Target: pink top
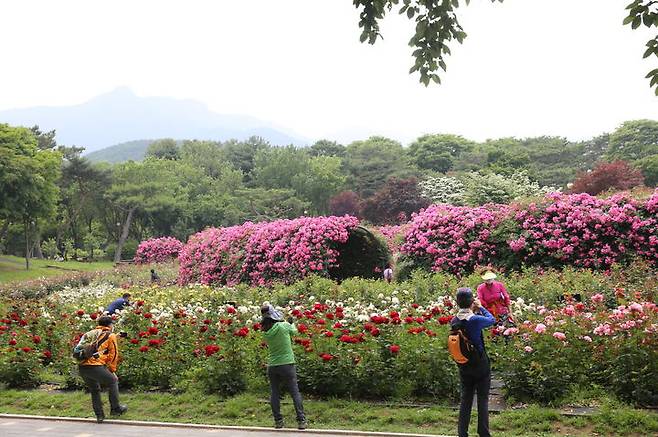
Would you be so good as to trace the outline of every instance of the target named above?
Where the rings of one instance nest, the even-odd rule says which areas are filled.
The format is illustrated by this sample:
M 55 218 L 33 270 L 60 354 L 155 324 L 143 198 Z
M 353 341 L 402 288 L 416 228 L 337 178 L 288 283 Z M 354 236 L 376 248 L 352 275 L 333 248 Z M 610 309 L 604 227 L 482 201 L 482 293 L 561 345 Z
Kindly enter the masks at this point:
M 484 307 L 488 310 L 496 317 L 502 314 L 509 314 L 510 297 L 506 289 L 502 283 L 497 281 L 493 281 L 492 284 L 483 283 L 478 286 L 477 293 L 479 299 Z

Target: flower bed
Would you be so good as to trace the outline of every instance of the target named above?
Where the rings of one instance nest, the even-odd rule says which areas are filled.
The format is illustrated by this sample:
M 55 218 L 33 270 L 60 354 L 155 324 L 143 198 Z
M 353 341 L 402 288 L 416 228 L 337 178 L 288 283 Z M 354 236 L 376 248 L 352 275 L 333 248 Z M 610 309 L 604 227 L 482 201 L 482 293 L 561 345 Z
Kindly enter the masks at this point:
M 455 311 L 452 296 L 457 285 L 475 286 L 479 281 L 477 275 L 459 279 L 439 273 L 397 285 L 361 279 L 346 280 L 341 284 L 316 276 L 268 291 L 244 286 L 214 288 L 202 286 L 130 288 L 135 303 L 117 316 L 116 331 L 125 330 L 129 337 L 120 341 L 122 360 L 118 373 L 122 386 L 190 389 L 194 387 L 228 395 L 245 390 L 266 391 L 265 366 L 267 353 L 260 331 L 260 305 L 267 299 L 295 320 L 300 333 L 293 338 L 301 391 L 323 396 L 455 399 L 458 392 L 457 370 L 446 351 L 447 326 Z M 530 271 L 509 276 L 505 281 L 514 298 L 512 312 L 519 325 L 515 329 L 493 332 L 487 342 L 494 367 L 505 378 L 508 394 L 517 399 L 553 403 L 572 389 L 601 385 L 625 400 L 647 405 L 655 404 L 656 384 L 658 312 L 651 296 L 656 290 L 652 272 L 643 265 L 605 275 L 587 271 L 546 272 Z M 97 283 L 78 289 L 64 289 L 40 300 L 0 301 L 0 382 L 13 386 L 35 386 L 45 368 L 67 376 L 74 364 L 69 356 L 72 346 L 82 333 L 93 327 L 104 306 L 125 290 Z M 560 302 L 542 290 L 568 290 L 582 294 L 583 302 Z M 71 386 L 80 385 L 80 380 L 69 379 Z

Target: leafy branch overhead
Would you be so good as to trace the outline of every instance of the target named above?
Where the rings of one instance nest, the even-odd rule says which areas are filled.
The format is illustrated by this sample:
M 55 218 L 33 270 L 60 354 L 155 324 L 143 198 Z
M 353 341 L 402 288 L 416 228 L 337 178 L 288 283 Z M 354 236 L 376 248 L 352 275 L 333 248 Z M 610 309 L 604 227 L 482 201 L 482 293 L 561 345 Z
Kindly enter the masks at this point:
M 624 25 L 631 25 L 632 29 L 636 29 L 643 25 L 649 28 L 658 28 L 658 1 L 654 0 L 635 0 L 626 7 L 630 14 L 623 21 Z M 646 49 L 643 56 L 645 58 L 652 56 L 658 57 L 658 35 L 646 42 Z M 647 74 L 646 78 L 650 79 L 650 87 L 655 87 L 655 93 L 658 97 L 658 68 L 655 68 Z
M 419 72 L 420 82 L 427 86 L 432 81 L 440 84 L 439 70 L 446 71 L 445 56 L 450 55 L 449 43 L 455 39 L 461 44 L 467 35 L 459 23 L 456 11 L 462 3 L 469 4 L 471 0 L 410 0 L 353 0 L 353 4 L 360 12 L 359 28 L 363 29 L 359 40 L 373 44 L 381 37 L 379 22 L 387 13 L 399 6 L 399 14 L 405 14 L 411 20 L 415 20 L 416 24 L 415 32 L 408 44 L 415 49 L 412 54 L 415 61 L 409 73 Z M 634 30 L 643 25 L 647 27 L 658 27 L 658 0 L 635 0 L 626 7 L 630 14 L 623 20 L 624 25 L 630 24 Z M 658 58 L 658 35 L 647 43 L 644 58 L 654 55 Z M 650 79 L 650 86 L 655 88 L 658 96 L 658 67 L 645 76 Z M 504 0 L 490 0 L 494 3 Z

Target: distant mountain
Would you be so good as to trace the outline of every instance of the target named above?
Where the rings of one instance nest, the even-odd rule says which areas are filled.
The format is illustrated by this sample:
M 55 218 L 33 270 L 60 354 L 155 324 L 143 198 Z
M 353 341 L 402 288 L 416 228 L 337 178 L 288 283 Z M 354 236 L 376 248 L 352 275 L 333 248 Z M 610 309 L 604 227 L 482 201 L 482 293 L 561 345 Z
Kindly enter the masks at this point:
M 138 146 L 128 146 L 126 142 L 141 143 L 143 138 L 203 139 L 224 141 L 233 138 L 241 140 L 254 135 L 261 136 L 275 146 L 291 144 L 300 145 L 308 144 L 307 140 L 290 131 L 274 126 L 270 123 L 248 116 L 215 113 L 209 110 L 206 105 L 193 100 L 164 97 L 138 97 L 129 88 L 119 88 L 111 92 L 98 96 L 80 105 L 56 107 L 37 107 L 0 111 L 0 123 L 28 126 L 38 124 L 43 131 L 55 129 L 57 134 L 56 139 L 59 144 L 70 146 L 74 145 L 85 147 L 87 152 L 93 152 L 114 145 L 120 145 L 128 150 Z M 137 153 L 137 149 L 129 153 Z
M 154 140 L 136 140 L 122 143 L 86 154 L 86 157 L 93 162 L 107 162 L 113 164 L 132 160 L 135 161 L 140 161 L 145 157 L 148 147 Z

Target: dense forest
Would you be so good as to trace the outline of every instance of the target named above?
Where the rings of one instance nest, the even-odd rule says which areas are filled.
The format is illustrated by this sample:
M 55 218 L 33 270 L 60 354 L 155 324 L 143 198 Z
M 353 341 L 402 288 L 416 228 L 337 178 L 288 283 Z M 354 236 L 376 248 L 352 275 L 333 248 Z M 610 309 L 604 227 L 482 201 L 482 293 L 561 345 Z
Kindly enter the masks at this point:
M 405 222 L 412 213 L 434 202 L 465 204 L 503 203 L 557 189 L 595 194 L 612 189 L 625 189 L 640 185 L 655 186 L 658 181 L 658 121 L 640 120 L 625 122 L 613 132 L 575 143 L 560 137 L 502 138 L 479 143 L 451 134 L 423 135 L 407 146 L 386 137 L 375 136 L 346 145 L 323 139 L 308 147 L 274 146 L 255 136 L 245 141 L 158 140 L 149 144 L 145 160 L 116 163 L 93 163 L 81 155 L 84 149 L 56 144 L 55 133 L 0 124 L 0 249 L 3 253 L 68 258 L 130 258 L 140 240 L 154 236 L 171 235 L 182 239 L 209 226 L 228 226 L 254 221 L 310 215 L 351 214 L 378 225 Z

